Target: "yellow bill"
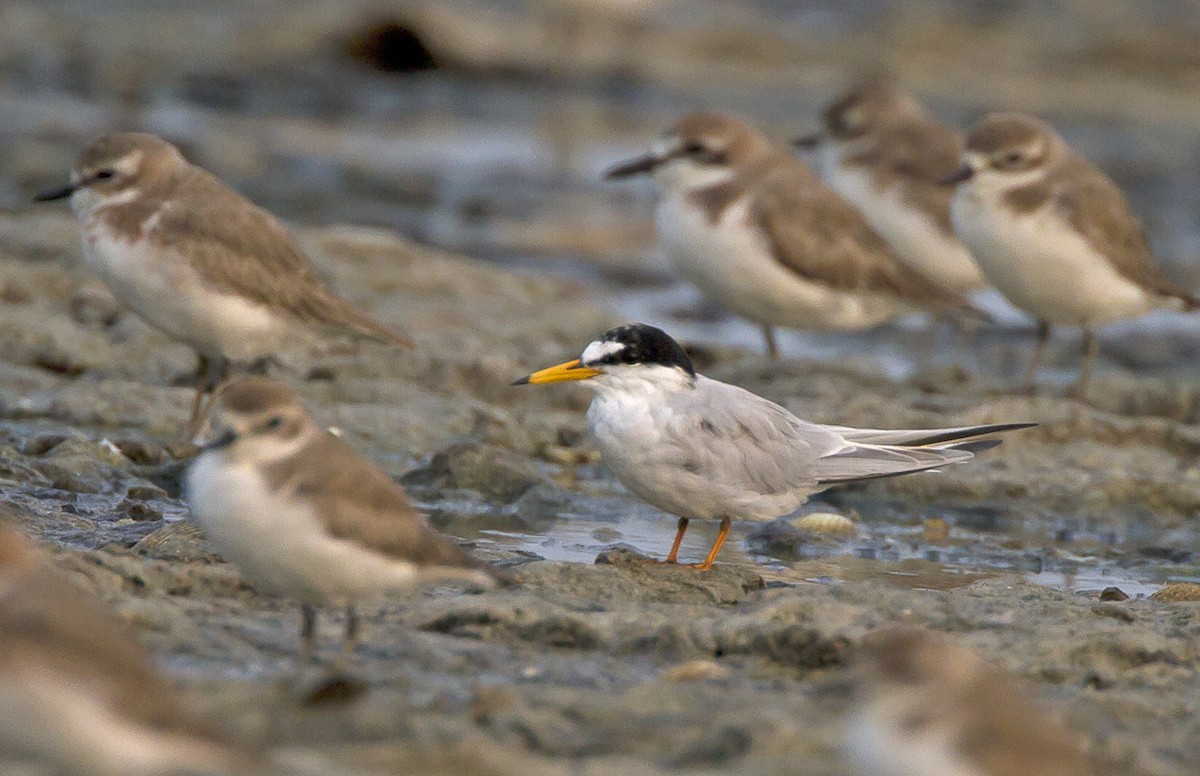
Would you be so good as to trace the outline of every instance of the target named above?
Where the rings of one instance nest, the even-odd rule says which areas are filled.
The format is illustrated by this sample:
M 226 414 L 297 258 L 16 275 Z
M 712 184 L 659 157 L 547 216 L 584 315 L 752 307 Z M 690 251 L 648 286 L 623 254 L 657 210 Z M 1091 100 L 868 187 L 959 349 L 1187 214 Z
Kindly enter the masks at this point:
M 579 359 L 574 360 L 538 371 L 512 382 L 513 385 L 538 384 L 583 380 L 601 374 L 600 370 L 593 369 L 582 365 Z

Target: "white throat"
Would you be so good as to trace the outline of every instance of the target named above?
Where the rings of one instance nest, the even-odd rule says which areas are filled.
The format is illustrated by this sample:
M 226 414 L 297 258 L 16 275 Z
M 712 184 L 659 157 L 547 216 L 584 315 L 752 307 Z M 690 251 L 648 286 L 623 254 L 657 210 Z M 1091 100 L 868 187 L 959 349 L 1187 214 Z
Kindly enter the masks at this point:
M 736 173 L 732 167 L 721 165 L 700 165 L 686 159 L 674 159 L 656 167 L 653 174 L 656 183 L 665 194 L 682 195 L 721 184 L 733 179 Z
M 251 438 L 238 440 L 229 449 L 214 451 L 219 461 L 227 465 L 256 467 L 271 464 L 295 455 L 310 442 L 314 433 L 322 433 L 314 427 L 300 434 L 296 438 L 284 441 L 272 437 L 263 439 Z
M 659 394 L 673 393 L 694 388 L 695 378 L 678 367 L 655 364 L 632 364 L 612 367 L 585 382 L 601 397 L 614 396 L 618 394 L 647 396 Z
M 113 194 L 102 194 L 85 187 L 78 190 L 72 194 L 70 201 L 71 206 L 79 219 L 85 220 L 101 209 L 109 206 L 125 204 L 134 200 L 141 195 L 141 190 L 136 187 L 129 187 Z

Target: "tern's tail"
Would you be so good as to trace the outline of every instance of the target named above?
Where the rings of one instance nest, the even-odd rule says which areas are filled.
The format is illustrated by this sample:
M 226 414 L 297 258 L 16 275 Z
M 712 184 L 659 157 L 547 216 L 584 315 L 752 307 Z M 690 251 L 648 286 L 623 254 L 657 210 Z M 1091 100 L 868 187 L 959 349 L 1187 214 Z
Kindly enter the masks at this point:
M 818 460 L 815 473 L 820 484 L 831 484 L 856 480 L 881 478 L 934 469 L 947 464 L 959 463 L 999 444 L 1000 440 L 975 438 L 983 435 L 1036 426 L 1032 423 L 1010 423 L 941 429 L 901 430 L 858 429 L 833 427 L 850 445 Z

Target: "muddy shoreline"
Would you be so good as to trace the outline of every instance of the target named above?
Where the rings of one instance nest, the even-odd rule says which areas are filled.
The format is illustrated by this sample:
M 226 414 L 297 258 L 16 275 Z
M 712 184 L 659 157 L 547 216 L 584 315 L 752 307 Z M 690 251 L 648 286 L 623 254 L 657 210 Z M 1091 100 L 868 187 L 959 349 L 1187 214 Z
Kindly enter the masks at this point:
M 727 771 L 784 774 L 803 758 L 807 773 L 845 773 L 835 747 L 849 698 L 845 683 L 855 646 L 871 628 L 906 622 L 953 633 L 1023 678 L 1102 755 L 1144 773 L 1183 774 L 1196 759 L 1196 604 L 1152 602 L 1144 593 L 1194 573 L 1194 513 L 1200 480 L 1188 474 L 1200 440 L 1187 422 L 1121 409 L 1158 391 L 1180 390 L 1163 379 L 1098 379 L 1097 407 L 1047 395 L 1031 398 L 1005 393 L 1002 380 L 974 376 L 939 390 L 936 373 L 897 383 L 869 370 L 792 360 L 776 365 L 740 350 L 698 349 L 705 371 L 767 395 L 810 417 L 838 423 L 904 426 L 1036 418 L 1042 423 L 964 467 L 827 492 L 811 506 L 852 516 L 860 532 L 849 539 L 806 536 L 787 521 L 739 527 L 717 570 L 707 575 L 627 561 L 622 546 L 661 556 L 674 521 L 631 500 L 603 471 L 583 425 L 586 392 L 508 387 L 511 377 L 566 357 L 613 321 L 580 284 L 519 275 L 419 247 L 391 234 L 340 227 L 301 232 L 340 290 L 383 319 L 415 334 L 421 348 L 411 355 L 326 343 L 290 355 L 280 377 L 297 387 L 321 417 L 405 483 L 439 528 L 470 542 L 483 557 L 519 568 L 527 581 L 519 589 L 473 595 L 442 589 L 372 609 L 354 670 L 371 688 L 353 701 L 308 709 L 288 684 L 298 618 L 294 605 L 255 594 L 186 522 L 172 451 L 188 401 L 187 354 L 125 315 L 104 329 L 73 320 L 68 310 L 88 281 L 76 262 L 68 215 L 43 215 L 35 249 L 4 243 L 3 278 L 20 284 L 28 299 L 0 312 L 0 327 L 23 346 L 0 367 L 6 398 L 0 420 L 5 513 L 54 549 L 54 561 L 101 596 L 131 624 L 200 708 L 231 728 L 290 753 L 386 770 L 403 766 L 451 774 L 473 761 L 485 772 Z M 699 525 L 683 554 L 702 554 L 714 527 Z M 1100 603 L 1106 582 L 1129 588 L 1131 602 Z M 330 654 L 339 617 L 326 617 L 321 644 Z M 928 536 L 923 520 L 946 520 L 948 536 Z M 50 361 L 87 364 L 77 373 L 46 368 Z
M 1102 357 L 1086 404 L 1066 397 L 1079 339 L 1066 331 L 1052 341 L 1044 387 L 1032 398 L 1016 391 L 1033 328 L 1009 311 L 963 346 L 911 320 L 857 337 L 784 335 L 782 361 L 762 358 L 755 329 L 713 308 L 671 277 L 650 244 L 649 191 L 600 182 L 599 170 L 634 150 L 677 113 L 700 106 L 747 113 L 780 140 L 802 133 L 849 76 L 883 64 L 949 120 L 967 121 L 991 106 L 1042 112 L 1127 190 L 1169 272 L 1188 287 L 1200 285 L 1200 193 L 1195 165 L 1197 13 L 1174 1 L 1151 15 L 1133 0 L 1098 4 L 837 3 L 704 5 L 712 19 L 661 2 L 641 20 L 607 16 L 586 29 L 565 61 L 553 37 L 572 23 L 556 5 L 485 0 L 389 7 L 426 36 L 440 68 L 417 74 L 378 73 L 347 56 L 349 40 L 381 15 L 375 3 L 220 3 L 152 9 L 142 0 L 111 2 L 103 14 L 76 0 L 15 0 L 0 9 L 0 454 L 0 514 L 39 540 L 57 566 L 104 599 L 136 632 L 203 717 L 278 754 L 284 772 L 555 774 L 848 774 L 838 751 L 855 651 L 866 633 L 883 625 L 916 624 L 954 635 L 1018 677 L 1097 754 L 1131 774 L 1190 776 L 1200 762 L 1200 603 L 1150 599 L 1165 583 L 1200 581 L 1200 344 L 1193 317 L 1158 316 L 1101 330 Z M 399 479 L 438 528 L 525 576 L 521 588 L 473 595 L 442 588 L 364 608 L 365 635 L 352 670 L 368 692 L 312 706 L 290 680 L 299 616 L 293 604 L 256 594 L 191 528 L 178 493 L 193 356 L 127 315 L 80 264 L 77 225 L 64 207 L 29 205 L 32 191 L 59 182 L 82 143 L 102 131 L 137 128 L 171 137 L 194 159 L 288 221 L 331 285 L 377 318 L 410 334 L 419 347 L 406 353 L 334 340 L 298 341 L 275 375 L 300 392 L 317 417 Z M 586 390 L 511 388 L 513 378 L 572 357 L 601 331 L 634 317 L 665 328 L 687 344 L 701 372 L 767 396 L 806 418 L 849 426 L 910 427 L 1036 420 L 1038 424 L 964 467 L 827 491 L 804 509 L 850 516 L 855 536 L 812 536 L 790 519 L 737 527 L 710 575 L 635 562 L 632 553 L 662 557 L 676 521 L 631 499 L 605 471 L 585 428 Z M 703 557 L 716 526 L 695 524 L 680 556 Z M 332 656 L 341 619 L 335 612 L 322 619 L 321 654 Z M 1127 602 L 1100 600 L 1108 586 L 1128 592 Z

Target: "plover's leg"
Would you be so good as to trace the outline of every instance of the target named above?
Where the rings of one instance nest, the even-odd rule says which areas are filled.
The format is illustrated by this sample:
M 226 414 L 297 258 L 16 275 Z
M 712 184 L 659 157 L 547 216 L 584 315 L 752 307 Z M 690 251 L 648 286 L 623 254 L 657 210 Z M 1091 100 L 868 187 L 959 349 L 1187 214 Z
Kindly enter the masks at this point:
M 1034 379 L 1037 371 L 1044 357 L 1045 351 L 1051 330 L 1050 324 L 1046 321 L 1040 319 L 1037 323 L 1037 342 L 1032 356 L 1027 368 L 1024 381 L 1025 390 L 1030 394 L 1034 393 L 1035 385 Z
M 1089 325 L 1083 325 L 1081 346 L 1082 354 L 1082 361 L 1080 371 L 1074 389 L 1074 394 L 1076 399 L 1082 400 L 1085 396 L 1090 377 L 1093 362 L 1098 352 L 1098 343 Z
M 230 369 L 230 362 L 225 357 L 218 357 L 211 359 L 201 353 L 198 357 L 198 366 L 196 376 L 196 392 L 193 402 L 188 428 L 189 436 L 194 437 L 201 427 L 207 417 L 211 402 L 217 388 L 227 379 Z M 207 394 L 209 401 L 204 401 Z
M 201 415 L 201 411 L 205 394 L 205 388 L 206 378 L 210 368 L 209 360 L 204 354 L 197 354 L 197 367 L 194 379 L 195 392 L 188 423 L 189 433 L 194 436 L 199 424 L 198 419 Z
M 711 569 L 716 558 L 727 537 L 731 530 L 732 522 L 729 516 L 721 518 L 719 533 L 705 561 L 697 564 L 692 564 L 692 568 L 697 570 L 706 571 Z
M 778 347 L 773 327 L 768 324 L 762 324 L 761 328 L 767 353 L 770 358 L 775 359 L 779 357 Z
M 297 657 L 297 674 L 301 673 L 311 660 L 312 656 L 318 615 L 317 608 L 304 602 L 301 606 L 301 622 L 300 645 Z
M 345 609 L 346 622 L 343 643 L 339 654 L 333 665 L 335 671 L 344 668 L 346 664 L 352 657 L 357 645 L 359 637 L 359 621 L 355 606 L 347 605 Z

